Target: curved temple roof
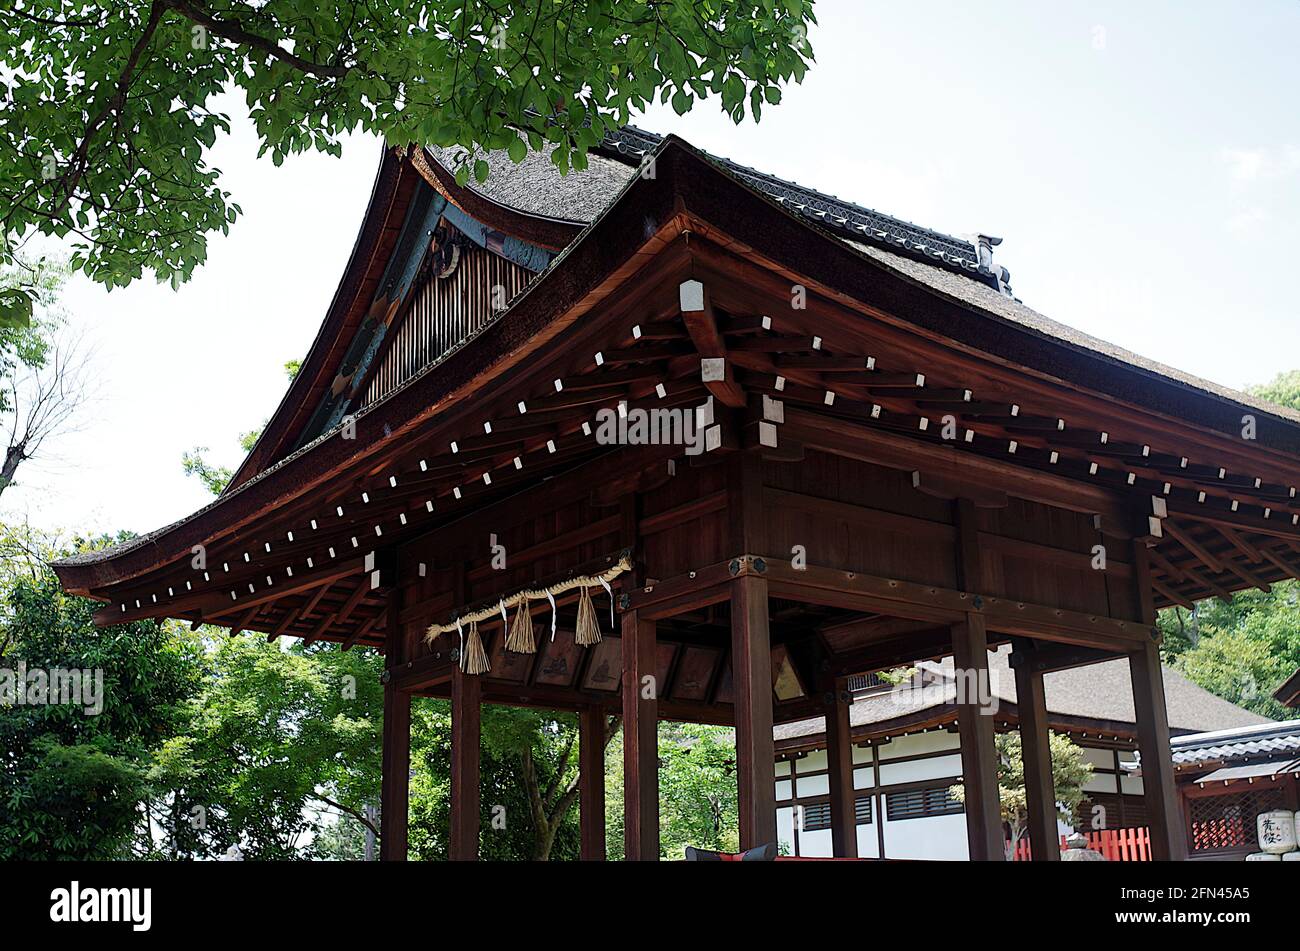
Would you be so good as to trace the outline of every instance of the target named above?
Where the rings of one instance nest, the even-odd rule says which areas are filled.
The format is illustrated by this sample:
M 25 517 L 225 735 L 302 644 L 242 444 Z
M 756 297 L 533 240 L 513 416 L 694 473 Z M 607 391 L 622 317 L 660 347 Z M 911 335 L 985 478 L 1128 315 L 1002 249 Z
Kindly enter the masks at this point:
M 1232 546 L 1188 534 L 1157 574 L 1163 603 L 1177 603 L 1295 574 L 1294 553 L 1251 539 L 1257 530 L 1271 543 L 1300 534 L 1300 503 L 1291 484 L 1300 470 L 1300 415 L 1157 364 L 1047 319 L 1005 294 L 1005 282 L 979 262 L 980 248 L 700 153 L 679 139 L 628 129 L 607 138 L 585 172 L 562 179 L 550 164 L 533 156 L 517 167 L 494 155 L 488 183 L 459 189 L 447 172 L 452 155 L 387 149 L 357 246 L 303 369 L 228 492 L 195 515 L 114 548 L 70 558 L 55 566 L 67 588 L 107 598 L 131 597 L 138 578 L 183 570 L 194 544 L 219 545 L 263 519 L 275 521 L 330 483 L 364 486 L 401 441 L 443 435 L 482 388 L 518 378 L 527 362 L 562 358 L 556 335 L 584 332 L 606 295 L 677 238 L 699 233 L 731 255 L 734 249 L 778 283 L 795 275 L 823 299 L 910 335 L 945 361 L 924 384 L 929 366 L 902 366 L 916 381 L 908 406 L 939 398 L 975 415 L 973 438 L 956 451 L 984 459 L 1049 470 L 1053 479 L 1075 479 L 1083 500 L 1111 490 L 1140 498 L 1161 493 L 1200 530 L 1205 512 Z M 385 396 L 356 413 L 383 437 L 365 445 L 343 439 L 338 425 L 300 446 L 307 421 L 326 394 L 378 290 L 413 198 L 427 186 L 485 225 L 543 247 L 564 248 L 503 312 Z M 919 440 L 915 413 L 894 400 L 883 415 L 895 431 Z M 1063 449 L 1050 460 L 1019 427 L 1041 431 L 1046 422 Z M 168 597 L 151 603 L 146 590 L 132 614 L 176 611 Z M 1256 440 L 1239 438 L 1243 412 L 1260 416 Z M 638 174 L 650 146 L 655 175 Z M 1024 399 L 1006 399 L 1023 386 Z

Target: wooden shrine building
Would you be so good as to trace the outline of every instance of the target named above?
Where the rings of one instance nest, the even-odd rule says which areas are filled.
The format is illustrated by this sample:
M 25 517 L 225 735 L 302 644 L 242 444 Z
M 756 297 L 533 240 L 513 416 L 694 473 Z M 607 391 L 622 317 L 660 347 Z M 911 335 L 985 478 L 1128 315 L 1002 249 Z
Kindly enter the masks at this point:
M 773 724 L 826 716 L 837 854 L 854 854 L 846 677 L 947 654 L 978 686 L 989 646 L 1010 643 L 1033 816 L 1033 854 L 1052 857 L 1056 836 L 1043 691 L 1044 673 L 1119 657 L 1129 665 L 1153 854 L 1180 859 L 1187 850 L 1175 792 L 1154 612 L 1300 574 L 1300 416 L 1166 368 L 1050 321 L 1017 301 L 992 256 L 997 239 L 944 236 L 630 128 L 607 136 L 585 172 L 560 177 L 545 156 L 493 157 L 485 186 L 457 186 L 452 152 L 388 148 L 347 270 L 298 377 L 223 496 L 175 525 L 55 566 L 66 590 L 102 600 L 101 624 L 161 616 L 385 651 L 383 855 L 405 858 L 411 696 L 450 696 L 453 723 L 451 856 L 474 859 L 483 829 L 478 781 L 480 704 L 514 704 L 577 712 L 581 726 L 583 856 L 604 857 L 603 720 L 623 716 L 626 856 L 658 858 L 657 720 L 735 724 L 742 848 L 775 840 Z M 993 716 L 983 714 L 977 685 L 956 704 L 971 858 L 1001 858 Z

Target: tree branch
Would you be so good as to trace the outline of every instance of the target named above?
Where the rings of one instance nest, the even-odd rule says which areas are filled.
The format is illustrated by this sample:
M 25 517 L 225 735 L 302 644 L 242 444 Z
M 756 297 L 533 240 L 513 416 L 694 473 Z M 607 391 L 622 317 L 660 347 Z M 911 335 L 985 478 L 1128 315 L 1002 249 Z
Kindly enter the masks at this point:
M 302 72 L 321 78 L 342 78 L 352 71 L 353 67 L 314 63 L 286 50 L 267 38 L 248 32 L 240 24 L 216 19 L 211 13 L 188 0 L 161 0 L 164 4 L 214 34 L 238 44 L 250 47 L 273 57 Z
M 381 833 L 374 823 L 362 813 L 322 795 L 312 792 L 309 796 L 356 819 L 372 832 L 377 838 L 381 838 Z

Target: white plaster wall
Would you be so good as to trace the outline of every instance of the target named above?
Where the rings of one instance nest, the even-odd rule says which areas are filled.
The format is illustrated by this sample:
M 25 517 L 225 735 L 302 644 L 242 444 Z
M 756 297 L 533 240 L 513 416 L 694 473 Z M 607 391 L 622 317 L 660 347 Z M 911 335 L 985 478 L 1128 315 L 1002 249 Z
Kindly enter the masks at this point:
M 944 731 L 933 731 L 894 738 L 888 742 L 879 747 L 882 762 L 892 758 L 915 755 L 946 750 L 956 750 L 960 748 L 958 735 Z
M 804 799 L 810 797 L 829 794 L 829 777 L 826 773 L 817 776 L 807 777 L 797 777 L 796 782 L 796 794 L 798 798 Z
M 911 859 L 948 860 L 959 861 L 969 859 L 965 814 L 958 814 L 890 822 L 884 817 L 885 854 L 888 858 Z
M 827 769 L 827 758 L 824 750 L 813 750 L 807 756 L 794 761 L 796 774 L 814 772 Z
M 906 783 L 945 778 L 959 778 L 962 774 L 960 754 L 952 754 L 912 761 L 893 763 L 882 759 L 880 770 L 881 785 L 885 787 Z
M 1141 778 L 1133 776 L 1124 775 L 1120 777 L 1122 792 L 1132 795 L 1140 795 L 1144 792 Z
M 1114 776 L 1110 774 L 1095 774 L 1084 782 L 1083 789 L 1087 792 L 1100 792 L 1113 793 L 1117 792 L 1116 780 Z
M 1114 768 L 1113 752 L 1107 749 L 1103 749 L 1086 747 L 1082 747 L 1083 756 L 1086 761 L 1097 767 L 1112 769 Z
M 832 840 L 832 832 L 828 829 L 800 833 L 800 854 L 805 856 L 820 857 L 829 857 L 833 855 Z
M 857 825 L 858 857 L 863 858 L 879 858 L 879 846 L 875 823 L 864 825 Z
M 935 779 L 961 779 L 960 738 L 943 731 L 900 737 L 881 747 L 881 776 L 884 786 Z M 885 854 L 891 858 L 964 860 L 968 857 L 965 814 L 888 822 L 882 803 L 875 803 L 875 820 L 884 826 Z M 827 769 L 825 751 L 816 751 L 794 762 L 794 779 L 778 779 L 777 799 L 789 801 L 794 783 L 798 784 L 800 797 L 822 795 L 829 793 L 829 776 L 801 777 L 802 773 Z M 853 753 L 855 789 L 874 788 L 871 749 L 854 746 Z M 830 830 L 803 833 L 800 837 L 800 851 L 804 856 L 831 856 Z M 879 857 L 876 824 L 857 826 L 858 850 L 861 857 Z M 777 809 L 778 837 L 793 855 L 794 810 L 789 806 Z M 1087 791 L 1115 793 L 1117 781 L 1113 775 L 1093 775 L 1084 786 Z M 1113 768 L 1114 760 L 1111 750 L 1083 747 L 1086 760 L 1100 767 Z M 1142 795 L 1141 778 L 1125 774 L 1119 778 L 1124 794 Z M 952 750 L 954 755 L 938 756 L 911 762 L 889 762 L 897 757 Z M 1134 752 L 1120 751 L 1121 762 L 1130 763 L 1137 761 Z M 790 776 L 789 763 L 777 763 L 777 776 Z M 1071 826 L 1058 820 L 1058 830 L 1062 835 L 1073 831 Z
M 782 807 L 777 809 L 777 839 L 781 854 L 794 855 L 794 821 L 793 817 L 794 811 L 792 807 Z

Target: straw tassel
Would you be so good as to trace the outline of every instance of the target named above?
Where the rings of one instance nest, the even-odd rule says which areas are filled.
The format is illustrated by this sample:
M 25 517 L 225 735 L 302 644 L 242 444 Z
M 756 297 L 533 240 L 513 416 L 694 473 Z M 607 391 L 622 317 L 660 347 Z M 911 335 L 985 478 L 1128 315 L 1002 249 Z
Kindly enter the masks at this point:
M 591 596 L 589 588 L 583 587 L 580 594 L 578 606 L 575 639 L 576 644 L 583 646 L 590 646 L 598 643 L 602 640 L 595 608 Z
M 525 654 L 532 654 L 536 652 L 533 624 L 527 605 L 527 598 L 520 598 L 518 608 L 505 645 L 506 650 L 516 653 Z
M 465 649 L 462 655 L 462 668 L 467 674 L 478 675 L 490 671 L 490 664 L 481 638 L 478 629 L 478 622 L 470 622 L 467 636 Z

